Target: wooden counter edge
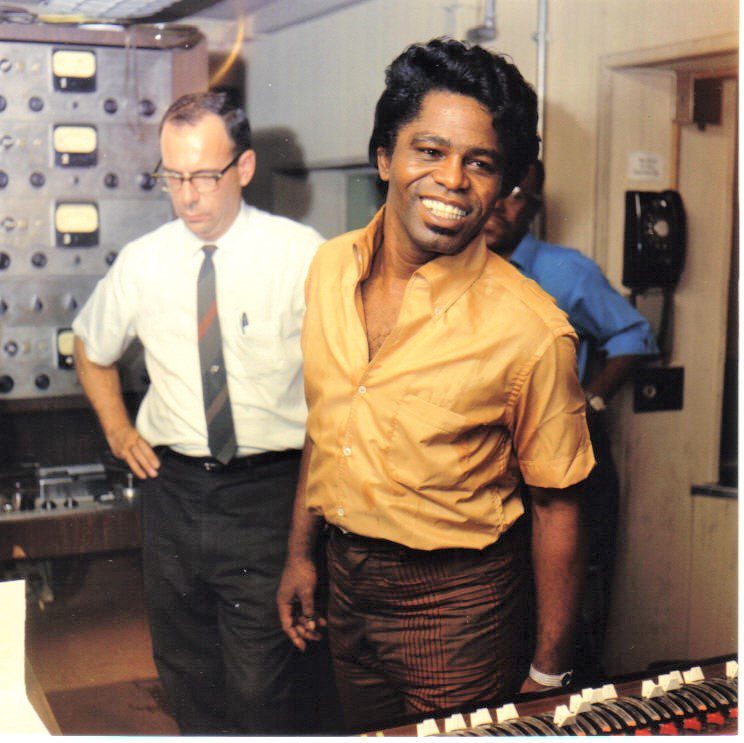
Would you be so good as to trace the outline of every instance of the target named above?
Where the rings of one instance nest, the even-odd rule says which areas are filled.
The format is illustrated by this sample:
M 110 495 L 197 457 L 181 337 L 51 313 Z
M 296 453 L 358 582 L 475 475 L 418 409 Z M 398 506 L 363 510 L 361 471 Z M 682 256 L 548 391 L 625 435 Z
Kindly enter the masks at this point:
M 37 677 L 29 660 L 28 655 L 25 658 L 25 678 L 26 696 L 50 734 L 55 735 L 62 735 L 62 732 L 48 702 L 46 695 Z

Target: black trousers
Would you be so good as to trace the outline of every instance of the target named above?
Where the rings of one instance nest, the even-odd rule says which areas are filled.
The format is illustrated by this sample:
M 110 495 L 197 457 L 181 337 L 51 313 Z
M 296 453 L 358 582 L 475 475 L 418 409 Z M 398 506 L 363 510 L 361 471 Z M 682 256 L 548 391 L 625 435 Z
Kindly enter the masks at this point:
M 274 597 L 284 562 L 290 517 L 301 455 L 294 452 L 276 460 L 250 465 L 250 459 L 220 471 L 208 471 L 166 450 L 160 452 L 162 463 L 158 477 L 146 483 L 143 493 L 143 546 L 145 589 L 155 662 L 169 703 L 183 734 L 277 734 L 298 732 L 303 713 L 296 707 L 303 696 L 294 689 L 302 674 L 295 651 L 280 626 Z

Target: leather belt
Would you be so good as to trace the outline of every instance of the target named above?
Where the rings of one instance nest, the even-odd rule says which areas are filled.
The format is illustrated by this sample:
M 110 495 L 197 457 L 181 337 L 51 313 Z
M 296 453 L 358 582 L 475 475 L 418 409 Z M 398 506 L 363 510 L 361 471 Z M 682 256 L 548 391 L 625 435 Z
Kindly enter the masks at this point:
M 487 554 L 504 550 L 513 550 L 515 541 L 524 540 L 523 532 L 525 519 L 523 518 L 501 535 L 497 541 L 481 549 L 457 547 L 438 548 L 431 550 L 424 550 L 413 548 L 388 540 L 364 536 L 348 531 L 330 522 L 326 522 L 326 527 L 330 536 L 336 538 L 340 544 L 349 546 L 354 545 L 382 552 L 397 552 L 408 555 L 428 557 L 444 556 L 451 554 Z
M 252 469 L 260 466 L 301 457 L 301 450 L 292 449 L 277 451 L 269 451 L 242 457 L 236 457 L 226 464 L 223 464 L 213 457 L 194 457 L 182 454 L 168 447 L 164 447 L 158 454 L 162 457 L 168 458 L 208 472 L 222 472 L 226 473 Z
M 326 522 L 329 534 L 338 538 L 343 542 L 347 544 L 355 544 L 359 546 L 363 546 L 382 551 L 398 551 L 411 549 L 399 543 L 379 538 L 368 537 L 351 532 L 329 522 Z

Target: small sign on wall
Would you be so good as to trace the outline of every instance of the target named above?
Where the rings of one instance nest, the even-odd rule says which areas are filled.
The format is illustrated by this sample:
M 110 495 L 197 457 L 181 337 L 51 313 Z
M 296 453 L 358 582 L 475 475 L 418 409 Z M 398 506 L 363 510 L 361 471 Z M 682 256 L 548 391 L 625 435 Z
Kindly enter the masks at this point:
M 628 177 L 630 180 L 645 181 L 656 181 L 662 179 L 663 167 L 663 159 L 661 155 L 657 153 L 653 153 L 637 151 L 629 153 L 628 160 Z

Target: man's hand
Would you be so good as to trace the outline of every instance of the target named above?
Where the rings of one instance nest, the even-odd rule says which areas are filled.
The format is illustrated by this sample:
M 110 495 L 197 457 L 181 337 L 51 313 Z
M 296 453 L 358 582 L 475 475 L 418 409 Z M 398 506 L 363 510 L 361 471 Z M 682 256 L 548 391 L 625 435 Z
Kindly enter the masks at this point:
M 138 478 L 157 477 L 160 464 L 159 460 L 149 443 L 143 439 L 133 425 L 129 424 L 107 434 L 107 440 L 112 452 L 117 458 L 125 460 L 131 470 Z
M 76 336 L 74 342 L 75 368 L 80 382 L 95 411 L 112 452 L 117 458 L 125 460 L 133 473 L 140 479 L 157 476 L 160 463 L 149 443 L 140 437 L 132 423 L 124 402 L 118 370 L 115 364 L 101 365 L 89 360 L 83 340 Z
M 303 653 L 307 646 L 307 641 L 317 641 L 322 638 L 317 628 L 326 626 L 326 619 L 315 615 L 314 597 L 317 581 L 317 570 L 311 559 L 303 558 L 288 558 L 277 593 L 277 603 L 280 619 L 283 629 L 293 643 Z

